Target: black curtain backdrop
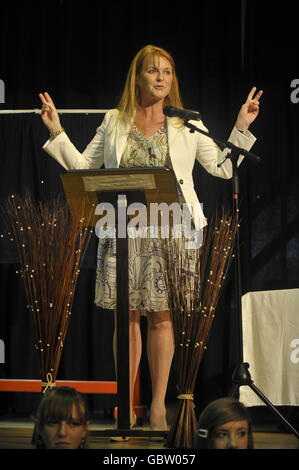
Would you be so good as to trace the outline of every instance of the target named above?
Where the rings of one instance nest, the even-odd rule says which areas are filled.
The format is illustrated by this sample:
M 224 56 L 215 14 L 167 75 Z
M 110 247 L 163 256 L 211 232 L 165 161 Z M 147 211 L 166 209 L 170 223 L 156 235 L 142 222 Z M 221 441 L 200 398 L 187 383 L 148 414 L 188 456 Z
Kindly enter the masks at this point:
M 291 100 L 291 82 L 298 77 L 297 29 L 294 2 L 274 3 L 241 0 L 228 2 L 204 1 L 181 3 L 166 1 L 156 4 L 146 0 L 142 2 L 86 1 L 82 3 L 54 0 L 50 2 L 17 2 L 13 0 L 1 5 L 0 58 L 0 78 L 5 84 L 5 96 L 0 110 L 20 110 L 40 108 L 38 92 L 49 91 L 58 109 L 109 109 L 117 105 L 131 59 L 141 47 L 150 43 L 166 48 L 175 58 L 184 107 L 200 110 L 204 122 L 212 134 L 224 140 L 228 137 L 240 108 L 253 84 L 263 91 L 260 116 L 250 128 L 258 140 L 252 150 L 263 159 L 259 165 L 247 160 L 240 167 L 242 292 L 299 287 L 299 212 L 298 143 L 299 105 Z M 82 267 L 76 292 L 73 310 L 58 376 L 63 379 L 114 380 L 112 352 L 113 321 L 111 312 L 97 309 L 93 304 L 97 239 L 93 239 Z M 63 169 L 41 149 L 48 136 L 39 115 L 34 113 L 0 114 L 0 196 L 2 202 L 9 194 L 30 191 L 36 199 L 49 200 L 63 191 L 60 180 Z M 2 220 L 0 244 L 0 285 L 1 297 L 0 338 L 5 344 L 5 363 L 0 365 L 0 378 L 39 378 L 39 359 L 34 349 L 33 327 L 26 305 L 23 283 L 16 273 L 18 266 L 17 256 Z M 234 281 L 232 269 L 220 299 L 207 350 L 198 375 L 195 396 L 198 412 L 209 400 L 229 394 L 232 370 L 237 363 L 238 330 L 234 310 Z M 218 207 L 231 208 L 231 182 L 212 177 L 197 163 L 194 169 L 195 186 L 207 216 L 212 217 Z M 66 131 L 79 150 L 83 150 L 93 136 L 103 114 L 63 114 L 61 118 Z M 34 410 L 39 397 L 35 394 L 1 393 L 0 413 L 18 410 Z M 113 407 L 115 397 L 98 395 L 88 398 L 93 411 Z M 150 400 L 150 383 L 146 361 L 143 357 L 142 387 L 144 403 Z M 174 369 L 169 383 L 168 402 L 174 401 L 177 393 Z

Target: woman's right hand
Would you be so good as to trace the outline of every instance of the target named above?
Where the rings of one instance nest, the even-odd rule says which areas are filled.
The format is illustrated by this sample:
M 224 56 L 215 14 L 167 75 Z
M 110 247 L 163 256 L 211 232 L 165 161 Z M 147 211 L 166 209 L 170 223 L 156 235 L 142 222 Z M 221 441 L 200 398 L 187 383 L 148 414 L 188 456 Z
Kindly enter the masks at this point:
M 44 94 L 40 93 L 39 96 L 43 104 L 42 103 L 41 117 L 43 122 L 49 130 L 51 134 L 59 131 L 63 129 L 62 128 L 57 110 L 50 96 L 46 91 Z

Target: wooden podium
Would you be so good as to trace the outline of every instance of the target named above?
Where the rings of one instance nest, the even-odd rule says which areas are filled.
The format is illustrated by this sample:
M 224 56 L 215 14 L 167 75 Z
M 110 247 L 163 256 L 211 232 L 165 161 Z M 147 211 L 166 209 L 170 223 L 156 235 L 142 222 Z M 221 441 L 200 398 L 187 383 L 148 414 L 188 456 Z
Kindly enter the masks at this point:
M 90 210 L 94 208 L 92 226 L 96 225 L 101 216 L 96 214 L 96 206 L 101 203 L 108 203 L 113 205 L 115 213 L 117 300 L 117 397 L 118 414 L 117 428 L 97 431 L 97 435 L 114 436 L 166 436 L 168 431 L 156 431 L 136 429 L 130 429 L 130 389 L 129 326 L 129 293 L 128 270 L 128 241 L 127 224 L 128 218 L 126 214 L 125 226 L 118 216 L 121 209 L 122 213 L 132 203 L 143 203 L 147 209 L 147 226 L 150 221 L 150 203 L 165 203 L 169 205 L 177 200 L 176 178 L 173 171 L 167 168 L 156 167 L 134 168 L 105 169 L 101 170 L 73 170 L 62 174 L 62 182 L 69 207 L 72 214 L 82 209 L 82 201 L 86 209 L 86 220 L 90 220 Z

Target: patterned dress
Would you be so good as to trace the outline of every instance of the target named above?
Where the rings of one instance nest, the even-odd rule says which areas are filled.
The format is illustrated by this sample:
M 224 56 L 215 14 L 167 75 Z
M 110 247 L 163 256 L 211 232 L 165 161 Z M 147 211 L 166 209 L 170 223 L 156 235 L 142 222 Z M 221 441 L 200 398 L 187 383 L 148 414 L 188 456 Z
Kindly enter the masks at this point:
M 169 309 L 163 272 L 165 268 L 162 260 L 159 239 L 151 238 L 132 238 L 128 237 L 129 304 L 130 310 L 140 310 L 144 316 L 148 312 L 157 312 Z M 134 124 L 131 128 L 121 160 L 120 167 L 149 167 L 153 166 L 166 167 L 172 167 L 168 152 L 167 130 L 165 124 L 149 138 L 144 137 Z M 116 238 L 99 238 L 95 295 L 95 304 L 105 309 L 116 309 Z M 178 199 L 183 203 L 183 196 L 178 185 Z

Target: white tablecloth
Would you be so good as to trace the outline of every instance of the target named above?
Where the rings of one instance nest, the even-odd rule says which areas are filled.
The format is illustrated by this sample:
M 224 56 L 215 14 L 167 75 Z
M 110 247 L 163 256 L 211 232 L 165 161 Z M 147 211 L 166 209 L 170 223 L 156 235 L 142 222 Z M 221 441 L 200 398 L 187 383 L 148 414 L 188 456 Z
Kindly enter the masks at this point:
M 280 290 L 253 292 L 243 295 L 242 300 L 243 351 L 244 361 L 250 364 L 249 371 L 254 384 L 270 401 L 274 405 L 299 405 L 299 289 L 292 289 L 288 290 Z M 247 406 L 256 406 L 264 404 L 248 386 L 240 386 L 240 400 Z

